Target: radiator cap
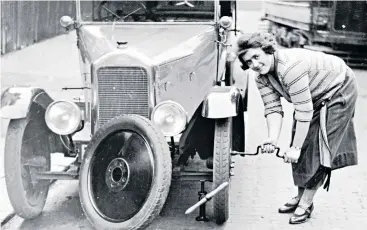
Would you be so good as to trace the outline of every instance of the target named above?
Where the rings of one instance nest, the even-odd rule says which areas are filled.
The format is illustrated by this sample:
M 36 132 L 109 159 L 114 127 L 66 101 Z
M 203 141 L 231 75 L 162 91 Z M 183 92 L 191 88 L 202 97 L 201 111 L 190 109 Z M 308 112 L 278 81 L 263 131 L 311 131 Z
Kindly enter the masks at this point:
M 128 42 L 125 42 L 117 41 L 118 46 L 116 47 L 119 49 L 123 49 L 127 48 L 127 46 Z

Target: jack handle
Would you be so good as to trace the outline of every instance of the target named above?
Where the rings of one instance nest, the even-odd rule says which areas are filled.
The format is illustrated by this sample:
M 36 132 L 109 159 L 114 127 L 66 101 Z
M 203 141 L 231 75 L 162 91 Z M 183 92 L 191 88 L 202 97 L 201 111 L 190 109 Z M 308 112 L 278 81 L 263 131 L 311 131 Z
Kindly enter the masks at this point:
M 220 191 L 229 185 L 229 182 L 224 182 L 215 189 L 206 195 L 198 202 L 194 205 L 190 207 L 190 208 L 186 210 L 185 214 L 189 214 L 192 213 L 192 212 L 203 204 L 210 200 L 211 200 L 212 197 Z
M 261 151 L 261 147 L 260 144 L 257 148 L 257 152 L 253 153 L 248 153 L 235 151 L 231 151 L 231 154 L 232 156 L 239 155 L 243 157 L 247 155 L 249 156 L 253 156 L 258 155 Z M 276 154 L 276 155 L 279 159 L 280 158 L 284 159 L 284 156 L 279 154 L 280 150 L 280 148 L 278 147 L 275 148 Z

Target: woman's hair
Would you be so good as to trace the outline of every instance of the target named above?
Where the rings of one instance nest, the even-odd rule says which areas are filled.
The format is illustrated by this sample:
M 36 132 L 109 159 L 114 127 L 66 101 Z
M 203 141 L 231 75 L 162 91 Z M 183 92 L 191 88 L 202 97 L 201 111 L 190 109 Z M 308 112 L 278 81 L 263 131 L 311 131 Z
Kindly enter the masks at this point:
M 249 68 L 245 62 L 242 58 L 249 48 L 261 48 L 265 53 L 269 54 L 273 54 L 276 50 L 276 41 L 274 35 L 270 33 L 253 33 L 249 39 L 247 35 L 243 35 L 238 39 L 237 44 L 237 55 L 242 65 L 241 66 L 242 69 L 245 70 Z

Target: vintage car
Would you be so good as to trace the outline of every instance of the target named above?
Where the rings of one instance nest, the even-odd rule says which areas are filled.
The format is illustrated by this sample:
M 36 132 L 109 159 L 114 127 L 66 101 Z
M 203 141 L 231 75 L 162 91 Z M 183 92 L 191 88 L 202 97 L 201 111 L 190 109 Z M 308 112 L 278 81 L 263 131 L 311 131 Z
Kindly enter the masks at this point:
M 213 220 L 222 225 L 229 217 L 229 186 L 232 164 L 231 155 L 240 154 L 244 152 L 244 112 L 246 108 L 247 95 L 233 85 L 233 59 L 230 54 L 232 37 L 236 32 L 236 3 L 231 1 L 76 1 L 76 19 L 64 15 L 59 22 L 64 28 L 76 30 L 81 66 L 82 88 L 63 88 L 77 94 L 74 102 L 50 97 L 42 88 L 17 86 L 6 89 L 2 96 L 1 117 L 10 119 L 5 146 L 5 176 L 9 197 L 16 214 L 26 219 L 36 218 L 43 210 L 51 181 L 57 179 L 79 179 L 80 202 L 84 212 L 96 229 L 137 229 L 146 227 L 161 211 L 170 189 L 171 181 L 175 179 L 202 182 L 212 182 L 213 190 L 210 194 L 200 190 L 201 201 L 190 209 L 187 214 L 200 206 L 200 215 L 197 220 L 208 220 L 205 215 L 205 202 L 211 199 L 214 209 Z M 57 152 L 76 159 L 68 172 L 50 172 L 51 154 Z M 197 159 L 195 170 L 188 170 L 193 158 Z

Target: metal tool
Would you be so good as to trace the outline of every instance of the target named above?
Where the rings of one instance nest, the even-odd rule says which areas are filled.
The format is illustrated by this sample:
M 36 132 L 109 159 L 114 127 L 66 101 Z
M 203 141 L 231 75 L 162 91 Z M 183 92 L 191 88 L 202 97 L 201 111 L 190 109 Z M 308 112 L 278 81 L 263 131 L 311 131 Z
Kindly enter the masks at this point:
M 261 146 L 258 146 L 257 148 L 257 152 L 253 153 L 248 153 L 235 151 L 231 151 L 231 155 L 234 156 L 239 155 L 243 157 L 247 155 L 249 156 L 253 156 L 258 155 L 261 151 Z M 280 158 L 284 159 L 284 156 L 280 155 L 279 156 L 280 148 L 278 147 L 275 148 L 276 154 L 276 156 Z
M 193 212 L 196 209 L 202 205 L 204 205 L 207 201 L 211 200 L 212 197 L 220 191 L 229 185 L 229 182 L 224 182 L 211 192 L 207 194 L 198 202 L 194 205 L 190 207 L 190 208 L 186 210 L 185 214 L 189 214 Z

